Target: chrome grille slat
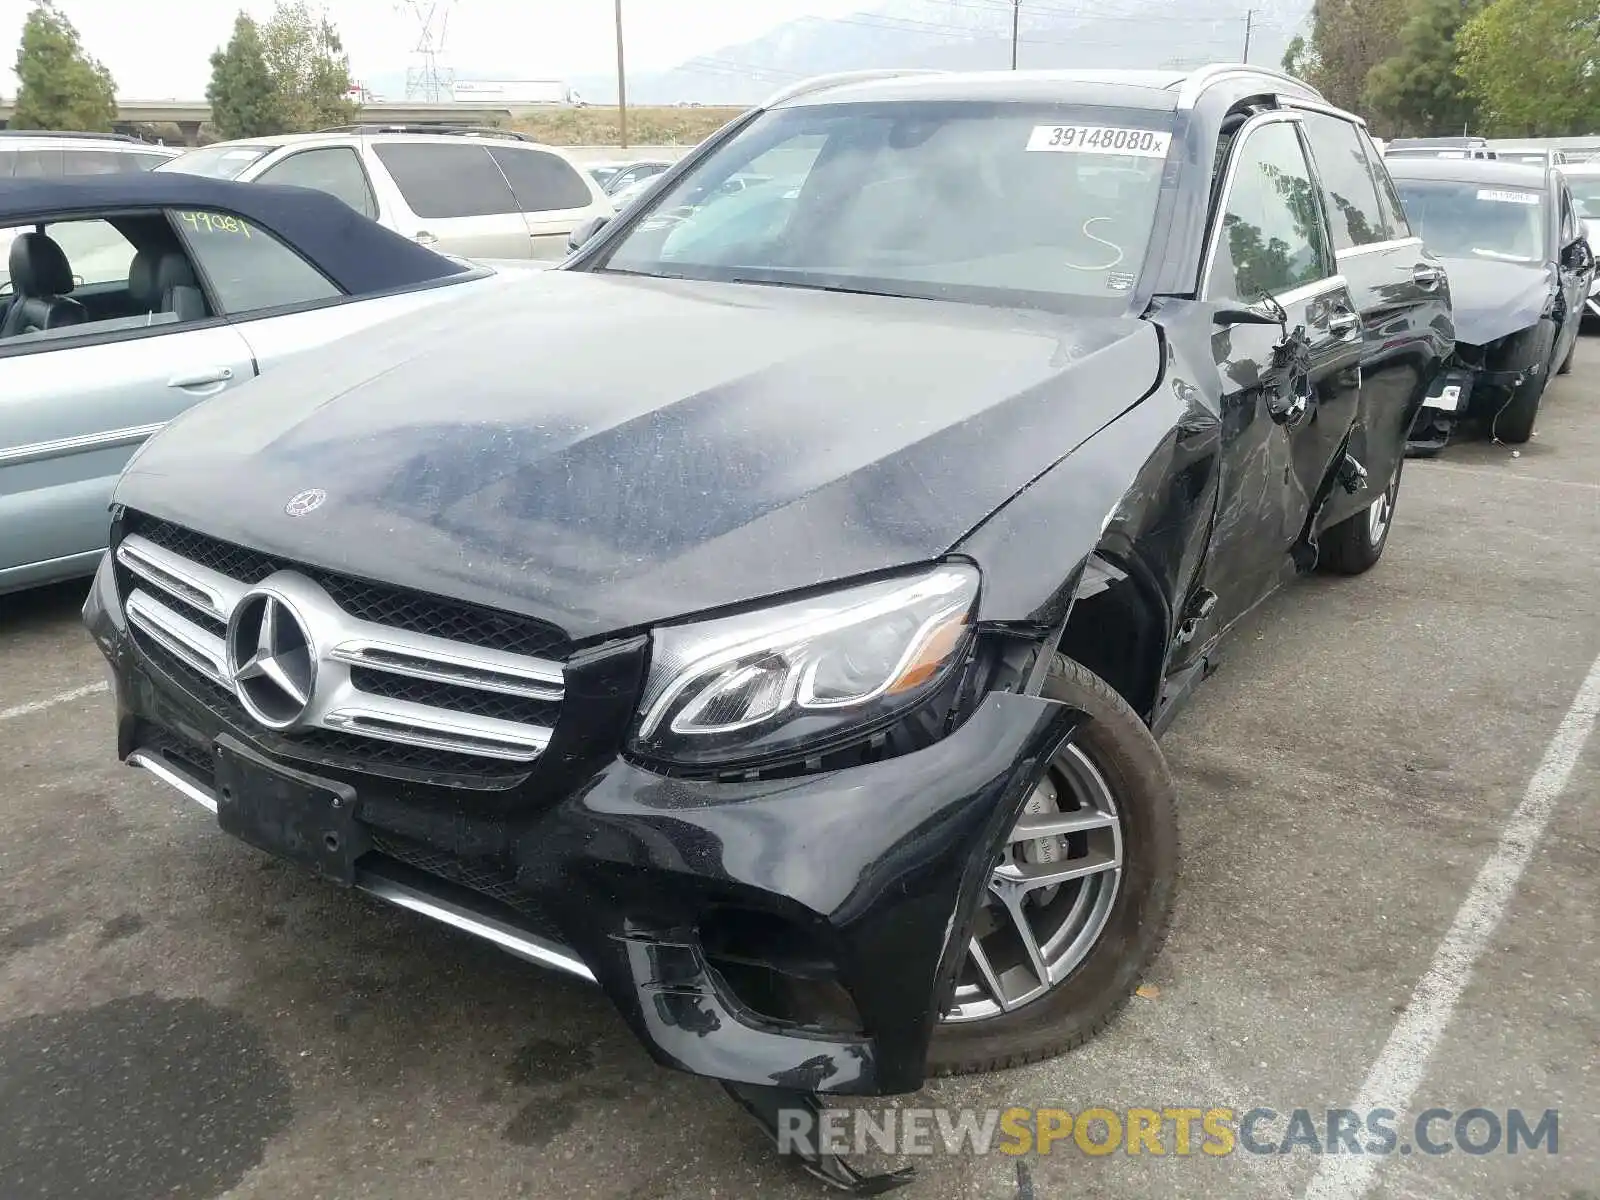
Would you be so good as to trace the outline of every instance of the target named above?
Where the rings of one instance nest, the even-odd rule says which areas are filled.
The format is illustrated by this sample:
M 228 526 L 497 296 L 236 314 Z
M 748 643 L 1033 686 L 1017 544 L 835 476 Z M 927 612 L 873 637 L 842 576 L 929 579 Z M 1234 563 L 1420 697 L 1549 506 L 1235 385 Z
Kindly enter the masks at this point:
M 130 623 L 213 682 L 227 687 L 226 653 L 223 639 L 211 633 L 141 590 L 136 590 L 127 599 L 125 607 Z
M 314 618 L 317 681 L 310 704 L 284 733 L 291 745 L 297 732 L 319 731 L 503 763 L 533 763 L 553 738 L 553 709 L 564 697 L 564 668 L 557 662 L 380 624 L 351 615 L 313 580 L 287 566 L 264 579 L 247 583 L 191 560 L 136 533 L 129 533 L 118 546 L 115 560 L 127 572 L 124 604 L 132 629 L 210 683 L 233 692 L 226 638 L 200 624 L 201 618 L 225 627 L 236 609 L 257 586 L 282 591 Z M 385 676 L 422 682 L 393 688 L 406 695 L 387 695 L 377 684 Z M 477 705 L 473 698 L 477 693 L 514 698 Z

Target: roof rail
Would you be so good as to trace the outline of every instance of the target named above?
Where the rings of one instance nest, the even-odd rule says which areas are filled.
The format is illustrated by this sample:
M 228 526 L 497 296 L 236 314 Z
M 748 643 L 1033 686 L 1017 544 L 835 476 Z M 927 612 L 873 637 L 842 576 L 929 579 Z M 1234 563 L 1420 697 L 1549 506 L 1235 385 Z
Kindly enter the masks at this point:
M 34 137 L 126 142 L 140 144 L 149 144 L 143 139 L 129 134 L 76 131 L 62 131 L 0 128 L 0 137 L 12 137 L 23 138 Z
M 940 74 L 944 72 L 933 69 L 905 68 L 901 69 L 867 69 L 818 75 L 787 86 L 768 97 L 759 107 L 768 108 L 795 98 L 839 85 L 917 75 Z
M 1180 85 L 1180 107 L 1190 107 L 1205 89 L 1226 78 L 1238 76 L 1266 77 L 1282 84 L 1290 85 L 1294 91 L 1326 103 L 1325 97 L 1314 87 L 1305 81 L 1277 68 L 1243 63 L 1218 63 L 1201 67 L 1184 77 Z
M 390 133 L 496 137 L 533 143 L 536 139 L 522 132 L 490 126 L 435 125 L 411 123 L 361 123 L 317 129 L 315 133 L 352 133 L 371 134 Z

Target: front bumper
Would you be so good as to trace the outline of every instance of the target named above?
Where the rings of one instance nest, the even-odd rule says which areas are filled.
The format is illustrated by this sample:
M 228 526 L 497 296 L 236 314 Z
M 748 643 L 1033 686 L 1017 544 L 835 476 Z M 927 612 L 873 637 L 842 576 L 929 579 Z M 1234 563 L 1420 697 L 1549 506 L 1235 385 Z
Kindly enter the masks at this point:
M 1041 698 L 995 691 L 945 739 L 901 757 L 816 774 L 757 782 L 670 778 L 591 746 L 507 789 L 488 791 L 324 767 L 315 774 L 355 791 L 356 814 L 373 846 L 356 864 L 354 887 L 499 945 L 531 961 L 597 983 L 659 1063 L 719 1080 L 833 1094 L 902 1093 L 921 1086 L 930 1038 L 964 954 L 964 932 L 991 869 L 986 857 L 1082 714 Z M 270 760 L 306 773 L 306 762 L 284 757 L 285 740 L 262 737 L 189 681 L 147 657 L 130 635 L 107 558 L 85 607 L 85 621 L 113 667 L 120 759 L 145 769 L 215 812 L 215 739 L 230 736 Z

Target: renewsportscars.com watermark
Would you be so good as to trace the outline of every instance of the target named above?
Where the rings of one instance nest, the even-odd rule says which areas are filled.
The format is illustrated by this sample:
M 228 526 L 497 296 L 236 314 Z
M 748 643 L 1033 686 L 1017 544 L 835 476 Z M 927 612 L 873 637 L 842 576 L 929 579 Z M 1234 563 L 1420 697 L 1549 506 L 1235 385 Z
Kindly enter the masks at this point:
M 1407 1121 L 1392 1109 L 1295 1109 L 1286 1113 L 1262 1107 L 1241 1111 L 1229 1107 L 1107 1108 L 1066 1109 L 1013 1107 L 1005 1109 L 898 1108 L 828 1108 L 818 1114 L 795 1108 L 779 1113 L 778 1146 L 785 1152 L 916 1155 L 1001 1153 L 1015 1156 L 1064 1152 L 1096 1156 L 1115 1154 L 1220 1158 L 1241 1152 L 1258 1155 L 1319 1154 L 1409 1155 L 1558 1153 L 1559 1110 L 1426 1109 Z

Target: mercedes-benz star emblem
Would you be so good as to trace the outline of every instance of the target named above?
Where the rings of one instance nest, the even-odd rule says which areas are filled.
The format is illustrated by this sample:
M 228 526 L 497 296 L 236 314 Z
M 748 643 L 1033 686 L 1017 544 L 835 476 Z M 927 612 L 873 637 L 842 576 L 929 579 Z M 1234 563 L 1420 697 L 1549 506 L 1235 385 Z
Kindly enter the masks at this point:
M 327 500 L 327 494 L 323 489 L 315 488 L 302 491 L 290 498 L 285 505 L 284 512 L 291 517 L 304 516 L 317 509 Z
M 270 729 L 287 729 L 302 717 L 311 702 L 316 673 L 316 657 L 303 620 L 286 600 L 272 590 L 249 592 L 235 608 L 227 634 L 227 665 L 238 697 L 251 716 Z

